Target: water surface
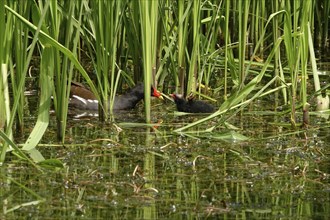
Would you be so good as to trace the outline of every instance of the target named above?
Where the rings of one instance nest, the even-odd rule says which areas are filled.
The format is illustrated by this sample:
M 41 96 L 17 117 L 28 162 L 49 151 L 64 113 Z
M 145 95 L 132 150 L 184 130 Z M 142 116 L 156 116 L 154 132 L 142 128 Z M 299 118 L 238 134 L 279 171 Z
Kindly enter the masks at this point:
M 13 156 L 7 159 L 5 166 L 1 167 L 1 219 L 190 219 L 280 219 L 330 219 L 330 188 L 329 177 L 330 169 L 329 148 L 330 142 L 329 121 L 312 115 L 312 126 L 308 129 L 295 131 L 278 123 L 288 122 L 288 115 L 260 114 L 251 106 L 247 112 L 228 119 L 229 128 L 219 123 L 219 118 L 191 129 L 189 135 L 174 133 L 175 129 L 203 117 L 204 115 L 174 116 L 174 105 L 155 104 L 152 116 L 153 123 L 163 122 L 155 126 L 145 126 L 142 106 L 137 109 L 117 114 L 113 123 L 99 123 L 96 118 L 69 119 L 65 146 L 56 142 L 56 124 L 53 116 L 48 130 L 38 148 L 45 157 L 60 159 L 66 166 L 62 169 L 44 169 L 44 174 Z M 12 181 L 22 184 L 40 197 L 35 196 Z M 234 139 L 236 134 L 247 136 L 247 140 Z M 205 129 L 215 126 L 211 134 L 205 135 Z

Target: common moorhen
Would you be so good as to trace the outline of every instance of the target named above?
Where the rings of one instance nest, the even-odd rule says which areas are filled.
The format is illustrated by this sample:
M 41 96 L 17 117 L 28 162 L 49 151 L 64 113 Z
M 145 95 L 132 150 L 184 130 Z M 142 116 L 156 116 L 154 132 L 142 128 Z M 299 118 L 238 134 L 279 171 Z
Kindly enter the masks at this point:
M 194 98 L 189 98 L 188 100 L 184 99 L 182 95 L 180 94 L 171 94 L 170 96 L 172 97 L 176 105 L 178 111 L 182 112 L 193 113 L 211 113 L 215 111 L 214 107 L 211 105 L 203 101 L 197 100 L 192 99 Z
M 93 93 L 82 85 L 78 83 L 72 83 L 71 86 L 69 107 L 81 110 L 85 110 L 96 111 L 98 110 L 98 101 Z M 139 82 L 136 86 L 131 89 L 126 93 L 122 95 L 116 96 L 114 102 L 113 106 L 113 110 L 126 110 L 133 109 L 139 101 L 144 98 L 144 84 Z M 161 93 L 151 86 L 151 95 L 158 98 L 162 98 Z

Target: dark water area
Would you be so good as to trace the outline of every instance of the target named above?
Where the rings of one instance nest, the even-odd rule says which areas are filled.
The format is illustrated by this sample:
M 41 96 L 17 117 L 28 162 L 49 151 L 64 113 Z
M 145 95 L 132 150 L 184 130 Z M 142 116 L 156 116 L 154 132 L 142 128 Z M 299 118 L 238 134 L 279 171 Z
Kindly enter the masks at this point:
M 48 129 L 38 148 L 45 158 L 59 159 L 65 166 L 61 169 L 43 169 L 43 174 L 15 156 L 9 156 L 5 165 L 1 167 L 1 212 L 0 219 L 207 219 L 330 219 L 330 143 L 329 120 L 315 115 L 311 114 L 311 126 L 307 129 L 292 130 L 283 124 L 288 122 L 289 115 L 281 115 L 265 111 L 255 111 L 266 104 L 261 101 L 255 102 L 248 110 L 226 120 L 226 127 L 217 118 L 193 128 L 183 135 L 173 130 L 204 117 L 204 115 L 175 116 L 174 105 L 170 103 L 165 105 L 153 99 L 152 121 L 156 124 L 149 126 L 144 124 L 143 104 L 137 109 L 116 114 L 114 123 L 101 123 L 94 117 L 76 119 L 71 115 L 69 119 L 65 145 L 58 144 L 56 137 L 56 125 L 54 115 Z M 243 135 L 249 139 L 239 139 L 227 134 L 238 134 Z M 210 134 L 205 136 L 206 130 L 215 126 Z M 30 117 L 31 123 L 35 123 L 36 118 Z M 328 113 L 322 116 L 330 117 Z M 25 134 L 30 133 L 30 127 Z

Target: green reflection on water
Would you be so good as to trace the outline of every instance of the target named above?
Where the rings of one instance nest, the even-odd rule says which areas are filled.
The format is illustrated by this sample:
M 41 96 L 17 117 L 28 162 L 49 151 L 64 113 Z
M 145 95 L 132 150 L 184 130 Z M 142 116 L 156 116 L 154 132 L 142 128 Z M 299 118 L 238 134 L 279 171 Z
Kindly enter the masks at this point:
M 2 174 L 0 192 L 3 211 L 21 204 L 33 201 L 33 197 L 4 177 L 8 176 L 23 184 L 45 199 L 45 202 L 34 205 L 23 206 L 9 213 L 1 213 L 0 218 L 13 219 L 23 219 L 27 216 L 54 219 L 65 218 L 120 219 L 151 219 L 224 218 L 229 219 L 312 218 L 328 219 L 330 214 L 329 203 L 330 198 L 329 193 L 329 138 L 327 130 L 313 130 L 306 132 L 307 140 L 304 135 L 296 134 L 284 136 L 279 135 L 279 127 L 265 126 L 270 119 L 267 115 L 255 120 L 255 116 L 238 117 L 230 122 L 238 128 L 238 132 L 254 139 L 239 142 L 216 140 L 209 138 L 192 138 L 179 135 L 171 132 L 176 127 L 188 122 L 196 117 L 174 118 L 169 114 L 158 114 L 159 118 L 167 118 L 156 131 L 148 126 L 123 126 L 121 131 L 112 123 L 107 124 L 95 123 L 95 119 L 71 120 L 66 145 L 62 146 L 55 144 L 56 133 L 52 126 L 38 148 L 46 158 L 58 158 L 65 164 L 65 168 L 60 170 L 49 170 L 43 174 L 35 172 L 25 162 L 12 161 L 0 170 Z M 130 116 L 139 121 L 140 115 L 130 111 L 125 117 Z M 212 132 L 228 132 L 228 129 L 219 127 Z M 155 115 L 154 120 L 159 121 Z M 206 128 L 200 127 L 201 131 Z

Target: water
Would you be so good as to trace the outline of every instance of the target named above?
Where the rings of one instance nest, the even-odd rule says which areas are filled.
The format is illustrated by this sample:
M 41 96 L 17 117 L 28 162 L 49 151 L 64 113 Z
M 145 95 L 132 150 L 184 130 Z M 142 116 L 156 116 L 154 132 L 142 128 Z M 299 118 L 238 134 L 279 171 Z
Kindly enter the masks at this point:
M 156 123 L 162 120 L 157 129 L 143 124 L 143 110 L 141 108 L 116 115 L 115 123 L 99 123 L 95 118 L 69 119 L 65 146 L 59 145 L 56 140 L 56 128 L 54 116 L 47 132 L 38 148 L 45 158 L 59 159 L 65 165 L 63 169 L 45 169 L 40 172 L 15 156 L 8 157 L 5 165 L 1 169 L 0 190 L 2 211 L 0 215 L 0 219 L 171 219 L 278 219 L 330 219 L 329 146 L 330 140 L 329 121 L 312 115 L 312 126 L 305 131 L 296 132 L 285 126 L 280 125 L 276 122 L 287 122 L 287 116 L 278 116 L 250 111 L 231 118 L 227 122 L 238 130 L 229 129 L 218 123 L 218 118 L 192 129 L 188 136 L 172 132 L 177 128 L 203 117 L 199 115 L 175 117 L 173 113 L 175 107 L 169 103 L 166 107 L 160 103 L 153 107 L 152 121 Z M 231 131 L 246 136 L 248 140 L 214 138 Z M 216 126 L 209 138 L 199 138 L 206 135 L 202 132 L 213 126 Z

